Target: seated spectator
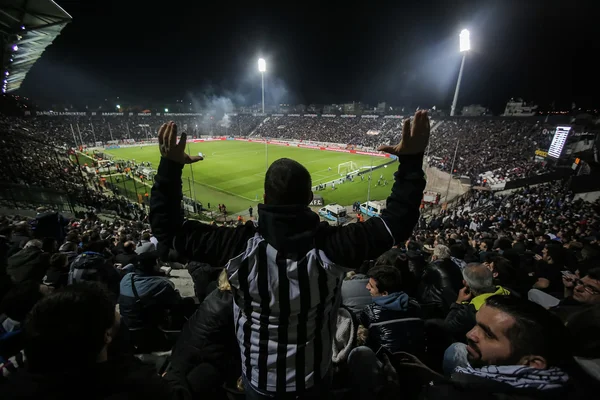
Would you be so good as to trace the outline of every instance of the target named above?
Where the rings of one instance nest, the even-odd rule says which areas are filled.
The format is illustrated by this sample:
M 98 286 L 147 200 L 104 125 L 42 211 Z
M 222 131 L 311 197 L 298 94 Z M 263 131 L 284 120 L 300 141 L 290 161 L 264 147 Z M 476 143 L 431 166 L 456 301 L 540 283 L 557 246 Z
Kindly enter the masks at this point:
M 157 332 L 158 328 L 177 330 L 182 328 L 185 317 L 189 316 L 195 311 L 195 305 L 193 299 L 183 299 L 174 287 L 173 283 L 160 272 L 157 252 L 150 252 L 139 255 L 133 272 L 127 273 L 120 282 L 120 295 L 118 301 L 122 317 L 127 326 L 131 330 L 145 329 L 145 344 L 153 350 L 161 349 L 165 344 L 162 340 L 162 335 Z M 156 343 L 152 343 L 154 339 L 148 339 L 152 335 L 156 335 Z
M 448 330 L 457 340 L 461 340 L 475 325 L 476 321 L 475 315 L 489 297 L 500 295 L 504 296 L 511 295 L 509 291 L 501 286 L 493 286 L 493 273 L 483 264 L 472 263 L 463 269 L 463 281 L 464 287 L 460 290 L 455 303 L 451 305 L 450 310 L 445 319 L 445 325 Z
M 105 241 L 93 241 L 85 245 L 85 251 L 76 258 L 70 266 L 69 277 L 69 284 L 73 284 L 81 282 L 98 282 L 104 284 L 110 292 L 118 296 L 119 288 L 120 276 L 118 272 L 113 266 L 112 260 L 105 255 L 106 245 Z
M 120 317 L 107 293 L 96 284 L 79 284 L 64 288 L 46 297 L 35 305 L 25 325 L 25 346 L 26 368 L 20 368 L 6 380 L 1 389 L 3 399 L 68 399 L 79 398 L 112 399 L 121 398 L 146 400 L 153 399 L 185 398 L 189 395 L 185 389 L 161 379 L 153 370 L 130 355 L 108 360 L 108 348 L 114 339 L 119 326 Z
M 402 291 L 402 275 L 397 269 L 391 266 L 377 266 L 368 271 L 368 281 L 366 287 L 372 296 L 372 303 L 364 308 L 358 315 L 358 320 L 360 324 L 369 330 L 367 341 L 366 345 L 376 352 L 382 346 L 391 352 L 404 351 L 418 351 L 420 346 L 424 347 L 423 338 L 423 323 L 420 319 L 421 314 L 419 304 Z
M 598 334 L 600 330 L 600 304 L 587 308 L 569 317 L 566 326 L 572 336 L 573 353 L 576 364 L 572 372 L 572 376 L 577 384 L 572 385 L 576 392 L 581 392 L 580 398 L 586 398 L 585 393 L 597 393 L 600 388 L 600 338 Z
M 589 270 L 583 278 L 579 279 L 576 275 L 570 274 L 563 276 L 564 290 L 564 299 L 560 300 L 538 290 L 532 289 L 528 295 L 530 300 L 547 307 L 551 307 L 550 310 L 559 316 L 564 322 L 573 314 L 584 310 L 585 308 L 600 304 L 600 266 Z
M 547 245 L 542 251 L 542 256 L 536 256 L 536 261 L 537 259 L 535 277 L 538 280 L 534 283 L 533 288 L 538 289 L 550 294 L 557 294 L 562 292 L 563 288 L 561 281 L 561 271 L 565 269 L 565 264 L 566 256 L 565 249 L 559 245 Z
M 369 276 L 362 274 L 358 274 L 352 271 L 347 274 L 341 286 L 342 298 L 342 304 L 348 308 L 352 312 L 357 315 L 368 305 L 369 305 L 373 302 L 370 292 L 366 286 L 369 280 Z
M 141 240 L 135 251 L 138 254 L 154 251 L 156 250 L 156 247 L 154 243 L 150 241 L 151 237 L 150 233 L 146 232 L 144 232 L 141 237 Z
M 228 387 L 233 387 L 241 373 L 240 356 L 237 345 L 234 327 L 233 306 L 233 297 L 225 270 L 222 271 L 218 279 L 218 288 L 209 294 L 184 326 L 181 335 L 173 348 L 169 366 L 164 379 L 178 381 L 182 385 L 188 387 L 194 396 L 198 398 L 207 398 L 219 390 L 225 382 Z
M 69 260 L 67 254 L 63 253 L 57 253 L 53 254 L 50 260 L 50 266 L 43 281 L 45 285 L 50 286 L 56 289 L 66 286 L 68 284 L 69 266 Z
M 560 320 L 537 304 L 511 296 L 493 296 L 489 297 L 476 315 L 476 326 L 467 333 L 467 344 L 457 343 L 449 348 L 445 356 L 445 371 L 453 373 L 449 381 L 435 383 L 425 388 L 423 394 L 428 398 L 452 398 L 473 396 L 494 399 L 505 396 L 521 398 L 558 398 L 567 394 L 569 377 L 564 368 L 570 358 L 571 346 L 564 345 L 570 342 L 568 333 Z
M 27 242 L 22 250 L 9 257 L 8 262 L 7 272 L 14 283 L 18 283 L 28 281 L 32 281 L 41 283 L 46 271 L 49 267 L 49 255 L 42 250 L 42 241 L 34 239 Z
M 26 317 L 33 307 L 43 296 L 40 284 L 32 281 L 25 281 L 14 286 L 6 295 L 0 303 L 0 358 L 6 359 L 13 356 L 23 349 L 22 327 Z
M 129 241 L 124 244 L 124 248 L 122 253 L 117 254 L 115 257 L 115 263 L 119 264 L 123 267 L 134 263 L 137 256 L 135 243 L 133 241 Z

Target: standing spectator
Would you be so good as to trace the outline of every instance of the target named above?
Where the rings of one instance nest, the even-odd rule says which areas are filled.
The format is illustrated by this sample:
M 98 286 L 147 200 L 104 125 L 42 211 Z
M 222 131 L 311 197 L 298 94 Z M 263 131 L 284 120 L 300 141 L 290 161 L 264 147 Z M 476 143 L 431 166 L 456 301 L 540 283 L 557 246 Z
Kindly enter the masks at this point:
M 331 336 L 340 301 L 340 285 L 348 268 L 358 268 L 364 259 L 374 259 L 399 242 L 408 239 L 419 217 L 419 207 L 425 185 L 422 168 L 422 159 L 429 137 L 429 120 L 425 111 L 418 111 L 411 128 L 410 120 L 405 120 L 401 143 L 396 146 L 384 146 L 379 149 L 397 156 L 400 163 L 386 208 L 381 217 L 343 227 L 335 227 L 320 223 L 319 217 L 308 208 L 312 199 L 311 178 L 306 168 L 293 160 L 279 159 L 270 166 L 265 177 L 265 205 L 259 205 L 259 227 L 249 222 L 234 229 L 222 228 L 181 220 L 181 174 L 184 165 L 201 159 L 185 153 L 186 134 L 177 145 L 177 127 L 172 123 L 162 125 L 159 134 L 159 146 L 162 157 L 152 191 L 151 220 L 152 228 L 162 245 L 170 246 L 191 260 L 203 261 L 215 266 L 225 265 L 234 291 L 234 308 L 238 342 L 242 356 L 242 375 L 248 399 L 263 399 L 286 395 L 301 398 L 325 394 L 329 385 L 332 355 Z

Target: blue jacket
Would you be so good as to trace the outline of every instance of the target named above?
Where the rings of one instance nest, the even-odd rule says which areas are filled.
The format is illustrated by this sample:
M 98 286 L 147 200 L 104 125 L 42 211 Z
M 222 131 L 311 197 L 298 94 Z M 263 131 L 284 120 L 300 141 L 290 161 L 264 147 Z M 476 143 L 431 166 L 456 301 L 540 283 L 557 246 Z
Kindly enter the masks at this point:
M 181 303 L 182 299 L 179 293 L 174 287 L 171 281 L 164 277 L 145 274 L 138 270 L 125 275 L 121 281 L 120 286 L 120 295 L 118 301 L 120 309 L 120 313 L 126 324 L 130 329 L 156 327 L 163 322 L 167 310 L 177 306 Z M 137 294 L 137 300 L 132 285 L 132 276 Z

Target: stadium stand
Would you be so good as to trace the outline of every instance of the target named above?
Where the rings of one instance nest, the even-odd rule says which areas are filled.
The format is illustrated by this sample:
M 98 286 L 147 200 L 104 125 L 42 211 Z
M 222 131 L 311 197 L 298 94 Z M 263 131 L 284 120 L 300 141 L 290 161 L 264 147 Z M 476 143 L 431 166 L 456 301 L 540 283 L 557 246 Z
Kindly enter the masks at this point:
M 375 260 L 361 259 L 363 266 L 342 282 L 342 304 L 356 304 L 355 299 L 366 299 L 368 319 L 359 308 L 355 317 L 343 307 L 338 315 L 333 346 L 331 394 L 339 398 L 371 398 L 367 392 L 379 393 L 377 398 L 417 398 L 424 395 L 436 399 L 436 393 L 481 393 L 481 388 L 495 396 L 518 393 L 521 399 L 550 395 L 576 399 L 599 385 L 593 369 L 598 362 L 597 340 L 587 334 L 597 323 L 597 311 L 600 306 L 600 204 L 579 199 L 560 181 L 499 195 L 489 191 L 473 190 L 458 200 L 454 208 L 436 215 L 421 215 L 409 239 Z M 171 287 L 163 271 L 186 260 L 172 253 L 159 262 L 160 252 L 145 251 L 158 241 L 151 233 L 164 228 L 148 224 L 146 208 L 108 191 L 74 157 L 68 134 L 59 134 L 65 125 L 86 123 L 79 117 L 1 118 L 0 174 L 3 187 L 2 205 L 21 210 L 38 209 L 32 218 L 11 214 L 0 217 L 0 345 L 1 396 L 34 396 L 36 387 L 28 384 L 34 371 L 51 393 L 73 393 L 75 385 L 47 385 L 48 370 L 67 368 L 59 362 L 45 363 L 60 357 L 82 370 L 68 374 L 70 381 L 92 371 L 81 353 L 97 351 L 86 342 L 75 341 L 79 334 L 96 335 L 94 323 L 79 327 L 72 323 L 56 337 L 43 324 L 60 322 L 65 309 L 85 324 L 86 316 L 77 314 L 79 301 L 91 308 L 114 304 L 119 292 L 139 284 L 142 305 L 152 300 L 153 315 L 164 317 L 151 330 L 126 328 L 133 309 L 119 325 L 108 317 L 102 330 L 113 326 L 114 341 L 108 346 L 107 365 L 119 373 L 119 379 L 112 373 L 88 375 L 108 393 L 137 394 L 151 387 L 156 398 L 222 398 L 247 394 L 249 382 L 241 378 L 242 372 L 231 311 L 233 299 L 226 276 L 218 276 L 225 265 L 187 263 L 197 292 L 210 293 L 189 313 L 190 299 L 153 295 L 150 284 L 164 289 Z M 334 139 L 360 138 L 363 130 L 386 130 L 385 121 L 331 120 L 291 117 L 265 118 L 237 118 L 245 132 L 297 140 L 328 139 L 337 126 L 342 132 Z M 457 136 L 462 140 L 472 136 L 499 145 L 504 138 L 521 146 L 538 146 L 544 139 L 535 123 L 464 120 L 456 123 L 444 122 L 433 135 L 429 153 L 446 160 Z M 485 144 L 479 148 L 491 156 L 486 168 L 510 172 L 527 164 L 527 160 L 504 154 Z M 131 120 L 111 117 L 94 119 L 94 134 L 103 140 L 123 128 Z M 477 322 L 508 342 L 506 359 L 494 357 Z M 534 354 L 548 362 L 540 367 L 522 366 L 519 350 Z M 403 346 L 420 337 L 418 356 L 386 351 Z M 471 161 L 488 162 L 477 154 L 456 166 L 469 175 L 479 171 Z M 73 283 L 81 276 L 113 290 L 106 296 L 93 287 Z M 493 324 L 500 314 L 510 316 L 511 329 Z M 79 275 L 86 264 L 107 275 Z M 38 342 L 25 333 L 28 326 L 39 330 Z M 518 368 L 520 386 L 507 384 Z M 175 348 L 170 358 L 153 350 L 162 350 Z M 141 140 L 148 133 L 140 130 L 133 134 Z M 101 215 L 107 210 L 114 211 L 109 219 Z M 124 364 L 124 355 L 137 354 Z M 133 382 L 126 387 L 115 383 L 123 381 Z M 76 353 L 67 348 L 78 342 Z M 434 139 L 447 144 L 443 149 Z M 243 225 L 231 229 L 252 229 Z M 569 321 L 566 328 L 557 321 Z

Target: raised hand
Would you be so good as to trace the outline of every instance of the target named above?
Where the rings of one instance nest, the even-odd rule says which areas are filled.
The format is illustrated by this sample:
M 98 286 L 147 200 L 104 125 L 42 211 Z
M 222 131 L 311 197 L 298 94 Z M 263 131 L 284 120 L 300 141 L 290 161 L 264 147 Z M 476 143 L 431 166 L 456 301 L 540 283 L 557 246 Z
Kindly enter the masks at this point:
M 378 147 L 378 150 L 384 152 L 397 156 L 424 153 L 425 150 L 428 144 L 430 133 L 430 123 L 426 109 L 415 112 L 414 120 L 411 127 L 411 122 L 409 118 L 403 121 L 403 126 L 401 140 L 399 144 L 394 146 L 386 145 Z
M 185 153 L 186 139 L 186 132 L 182 133 L 179 143 L 177 143 L 177 125 L 172 121 L 162 125 L 159 131 L 158 138 L 161 156 L 178 163 L 183 164 L 190 164 L 204 159 L 203 157 L 197 156 L 191 156 Z

